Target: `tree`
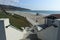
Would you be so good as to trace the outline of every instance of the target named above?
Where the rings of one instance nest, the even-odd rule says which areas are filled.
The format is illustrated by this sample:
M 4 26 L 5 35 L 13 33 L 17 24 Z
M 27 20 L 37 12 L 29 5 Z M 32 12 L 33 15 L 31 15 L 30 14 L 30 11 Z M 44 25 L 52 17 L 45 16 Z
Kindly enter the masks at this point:
M 40 13 L 36 13 L 36 16 L 40 15 L 38 14 Z

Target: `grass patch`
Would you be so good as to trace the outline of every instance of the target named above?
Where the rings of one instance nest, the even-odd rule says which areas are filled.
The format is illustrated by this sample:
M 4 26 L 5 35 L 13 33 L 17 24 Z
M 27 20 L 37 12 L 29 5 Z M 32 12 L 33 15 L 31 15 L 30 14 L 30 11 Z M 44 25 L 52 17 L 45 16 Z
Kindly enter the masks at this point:
M 10 13 L 7 14 L 3 12 L 0 12 L 0 18 L 9 18 L 10 22 L 11 25 L 19 29 L 21 29 L 21 27 L 30 27 L 31 24 L 26 20 L 26 18 L 16 14 L 13 15 Z

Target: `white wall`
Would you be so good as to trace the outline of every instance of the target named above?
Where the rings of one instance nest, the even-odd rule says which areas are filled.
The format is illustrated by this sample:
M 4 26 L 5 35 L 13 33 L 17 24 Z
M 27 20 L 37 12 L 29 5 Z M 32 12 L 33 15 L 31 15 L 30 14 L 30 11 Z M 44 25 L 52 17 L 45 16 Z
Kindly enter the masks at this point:
M 58 25 L 58 29 L 57 40 L 60 40 L 60 19 L 57 19 L 56 22 L 55 26 L 56 25 Z M 58 21 L 57 22 L 57 20 L 58 20 Z
M 38 37 L 42 39 L 43 40 L 57 40 L 57 36 L 58 28 L 54 28 L 52 25 L 51 27 L 49 27 L 45 29 L 41 30 L 43 31 L 37 32 Z
M 5 28 L 6 36 L 7 40 L 20 40 L 25 38 L 24 35 L 25 37 L 26 31 L 21 31 L 14 28 L 10 26 L 11 27 Z
M 0 18 L 0 20 L 3 20 L 4 22 L 4 26 L 6 26 L 10 25 L 9 20 L 9 18 Z
M 7 27 L 9 28 L 4 27 L 7 26 L 11 23 L 9 23 L 9 19 L 7 18 L 1 18 L 0 21 L 0 40 L 20 40 L 25 38 L 27 36 L 24 34 L 28 34 L 27 33 L 25 30 L 23 31 L 18 30 L 12 26 Z
M 52 26 L 48 27 L 49 28 L 44 29 L 41 31 L 37 32 L 38 37 L 42 39 L 43 40 L 57 40 L 58 36 L 59 36 L 60 39 L 60 36 L 58 35 L 60 32 L 60 20 L 55 20 L 54 24 L 58 26 L 57 28 L 56 28 Z
M 60 40 L 60 24 L 59 24 L 58 35 L 57 36 L 57 40 Z

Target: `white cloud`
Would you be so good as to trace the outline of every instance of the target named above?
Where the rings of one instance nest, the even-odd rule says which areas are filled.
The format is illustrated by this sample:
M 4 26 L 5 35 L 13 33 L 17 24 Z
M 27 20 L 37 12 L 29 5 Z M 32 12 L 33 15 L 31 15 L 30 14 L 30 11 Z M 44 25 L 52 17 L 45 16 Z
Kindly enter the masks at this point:
M 12 2 L 19 2 L 21 0 L 9 0 Z
M 20 0 L 0 0 L 0 4 L 10 5 L 17 6 L 19 5 Z

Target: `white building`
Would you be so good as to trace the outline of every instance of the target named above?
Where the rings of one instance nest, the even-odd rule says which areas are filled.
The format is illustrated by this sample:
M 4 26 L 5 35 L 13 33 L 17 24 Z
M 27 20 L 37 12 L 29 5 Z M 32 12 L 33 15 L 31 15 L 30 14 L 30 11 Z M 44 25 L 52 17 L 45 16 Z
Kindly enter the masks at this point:
M 18 30 L 12 26 L 9 26 L 7 29 L 6 26 L 10 25 L 9 20 L 8 18 L 4 18 L 2 19 L 1 17 L 0 22 L 0 40 L 18 40 L 25 39 L 25 38 L 27 35 L 26 36 L 27 32 L 25 30 L 23 31 Z
M 44 25 L 45 29 L 41 30 L 42 31 L 35 30 L 38 36 L 38 38 L 42 39 L 43 40 L 60 40 L 60 14 L 53 14 L 51 15 L 46 17 L 45 24 L 49 25 L 46 27 Z M 40 25 L 40 27 L 41 27 L 41 26 Z M 42 26 L 42 28 L 43 28 L 43 27 Z

